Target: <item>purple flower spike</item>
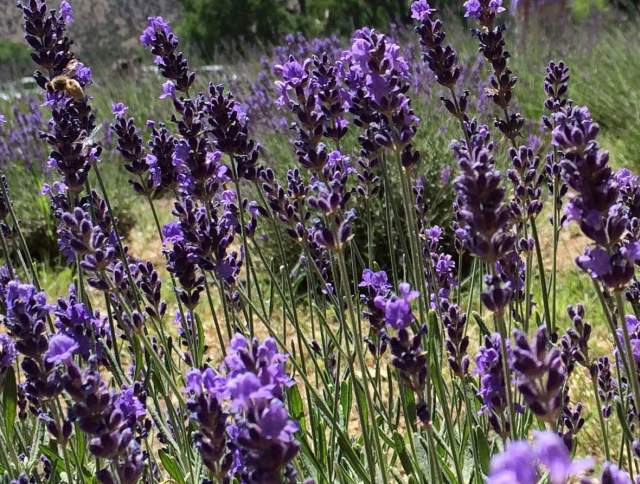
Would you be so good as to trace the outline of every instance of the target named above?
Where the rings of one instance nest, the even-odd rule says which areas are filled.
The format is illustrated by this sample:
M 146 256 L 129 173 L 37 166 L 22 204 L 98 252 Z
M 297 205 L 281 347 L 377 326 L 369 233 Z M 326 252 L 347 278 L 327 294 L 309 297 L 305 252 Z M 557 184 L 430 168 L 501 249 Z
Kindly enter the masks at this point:
M 143 46 L 147 47 L 151 47 L 155 41 L 157 32 L 162 32 L 165 36 L 169 36 L 173 34 L 173 33 L 169 25 L 164 18 L 159 16 L 155 17 L 148 17 L 148 25 L 143 32 L 140 37 L 140 41 Z
M 222 482 L 233 465 L 233 452 L 228 446 L 226 431 L 226 422 L 227 416 L 223 410 L 221 404 L 223 397 L 222 391 L 224 383 L 224 378 L 218 375 L 211 369 L 207 368 L 203 371 L 193 369 L 188 372 L 186 377 L 187 385 L 185 389 L 190 395 L 187 406 L 191 413 L 191 419 L 198 424 L 199 431 L 194 435 L 195 444 L 205 465 Z
M 412 3 L 411 8 L 411 15 L 412 19 L 422 22 L 426 21 L 429 15 L 435 11 L 435 9 L 432 9 L 426 0 L 419 0 Z
M 162 93 L 159 98 L 164 99 L 168 98 L 173 99 L 176 97 L 176 87 L 173 81 L 166 81 L 162 86 Z
M 486 484 L 535 484 L 538 480 L 538 473 L 536 465 L 536 457 L 534 452 L 529 443 L 522 441 L 510 442 L 504 452 L 495 456 L 491 460 L 490 469 Z
M 562 408 L 563 400 L 562 392 L 566 378 L 566 370 L 563 363 L 560 350 L 556 347 L 549 349 L 549 342 L 545 326 L 539 328 L 531 344 L 522 332 L 515 330 L 515 346 L 513 350 L 513 367 L 516 371 L 517 377 L 517 386 L 525 401 L 533 413 L 542 419 L 551 423 L 556 422 Z
M 501 352 L 501 337 L 497 332 L 486 337 L 483 345 L 476 356 L 476 368 L 473 372 L 480 376 L 480 388 L 478 394 L 483 403 L 481 412 L 488 415 L 489 421 L 495 431 L 502 436 L 507 436 L 510 430 L 508 421 L 502 418 L 506 410 L 507 399 Z M 511 368 L 512 355 L 510 349 L 509 340 L 506 340 L 508 363 Z
M 487 484 L 536 484 L 543 473 L 548 472 L 550 484 L 565 484 L 572 478 L 580 478 L 593 468 L 594 461 L 590 458 L 577 460 L 572 460 L 568 450 L 556 432 L 547 431 L 543 432 L 536 432 L 533 444 L 526 441 L 518 441 L 510 442 L 504 452 L 493 457 L 491 461 Z
M 582 476 L 586 472 L 592 469 L 594 463 L 593 459 L 589 458 L 577 460 L 572 460 L 569 451 L 560 437 L 555 432 L 546 431 L 542 432 L 535 432 L 534 448 L 539 461 L 548 471 L 551 484 L 563 484 L 567 482 L 569 478 Z
M 142 45 L 151 51 L 155 58 L 154 62 L 163 76 L 171 81 L 173 81 L 176 89 L 186 93 L 195 80 L 195 72 L 189 71 L 188 63 L 182 52 L 177 51 L 179 42 L 177 37 L 173 32 L 166 20 L 161 17 L 149 17 L 147 26 L 139 38 Z
M 453 144 L 452 148 L 460 166 L 460 174 L 455 181 L 457 217 L 459 226 L 457 233 L 464 243 L 466 249 L 493 264 L 498 260 L 507 256 L 515 248 L 515 236 L 511 233 L 509 224 L 511 212 L 508 206 L 504 201 L 505 191 L 501 184 L 501 174 L 496 170 L 493 155 L 494 144 L 490 140 L 488 128 L 473 121 L 465 124 L 469 137 L 469 144 L 465 139 Z
M 60 381 L 57 373 L 53 371 L 54 364 L 49 362 L 44 358 L 50 344 L 45 331 L 48 315 L 51 309 L 46 300 L 45 292 L 38 292 L 34 286 L 29 284 L 23 284 L 18 280 L 9 280 L 3 290 L 3 302 L 6 309 L 6 317 L 3 322 L 8 331 L 9 335 L 15 342 L 15 350 L 23 356 L 21 366 L 24 372 L 24 393 L 29 402 L 36 407 L 40 405 L 43 400 L 56 396 L 60 391 Z
M 614 464 L 608 462 L 604 464 L 601 479 L 601 484 L 633 484 L 631 478 L 628 473 L 624 471 L 619 468 Z
M 469 17 L 487 21 L 489 19 L 495 18 L 496 15 L 505 11 L 505 9 L 502 5 L 502 0 L 468 0 L 464 2 L 465 13 L 465 17 Z
M 386 305 L 384 302 L 389 294 L 391 287 L 388 281 L 388 277 L 386 272 L 382 271 L 375 272 L 370 269 L 365 269 L 362 274 L 362 278 L 359 285 L 361 292 L 361 299 L 366 308 L 363 313 L 369 322 L 370 326 L 370 333 L 368 341 L 369 350 L 374 354 L 382 354 L 386 348 L 386 341 L 380 337 L 385 324 L 385 313 Z
M 115 482 L 136 483 L 143 472 L 146 459 L 137 441 L 135 433 L 142 430 L 146 413 L 144 406 L 145 395 L 139 382 L 134 383 L 133 387 L 124 387 L 120 393 L 110 390 L 107 384 L 101 377 L 95 361 L 90 361 L 88 368 L 81 370 L 71 362 L 67 364 L 67 370 L 63 377 L 64 388 L 71 398 L 73 403 L 71 410 L 76 419 L 78 427 L 89 436 L 88 448 L 95 457 L 106 460 L 108 465 L 97 471 L 97 477 L 100 482 L 109 483 Z M 113 470 L 117 473 L 117 479 L 112 474 Z
M 427 354 L 422 347 L 422 340 L 427 331 L 426 325 L 424 325 L 413 335 L 409 328 L 400 328 L 395 336 L 391 337 L 387 335 L 385 337 L 391 350 L 392 357 L 391 362 L 398 372 L 401 384 L 402 384 L 414 392 L 416 400 L 416 414 L 419 420 L 424 423 L 429 423 L 431 418 L 424 397 L 424 387 L 426 382 L 428 358 Z
M 60 4 L 59 11 L 66 24 L 69 25 L 74 21 L 73 9 L 69 1 L 63 0 Z

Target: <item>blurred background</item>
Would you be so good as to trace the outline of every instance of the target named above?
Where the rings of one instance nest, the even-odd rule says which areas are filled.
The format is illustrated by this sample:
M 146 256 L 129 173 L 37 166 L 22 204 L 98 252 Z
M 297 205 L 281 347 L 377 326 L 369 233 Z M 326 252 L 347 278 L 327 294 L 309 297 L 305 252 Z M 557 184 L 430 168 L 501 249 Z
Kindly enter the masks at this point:
M 71 29 L 79 53 L 89 63 L 103 67 L 127 57 L 139 50 L 137 38 L 149 15 L 161 15 L 173 23 L 191 54 L 197 54 L 201 60 L 212 61 L 220 60 L 230 50 L 243 52 L 277 43 L 286 33 L 298 32 L 310 37 L 333 35 L 348 36 L 354 29 L 364 26 L 386 29 L 392 24 L 402 26 L 410 22 L 408 0 L 75 0 L 73 4 L 76 21 Z M 593 16 L 600 16 L 613 10 L 626 16 L 635 14 L 639 0 L 513 0 L 509 9 L 513 17 L 530 29 L 537 23 L 549 30 L 566 27 L 568 23 L 583 22 Z M 8 5 L 0 14 L 0 75 L 4 81 L 29 73 L 30 61 L 27 49 L 22 41 L 21 18 L 17 10 Z M 434 0 L 430 4 L 461 19 L 462 1 Z

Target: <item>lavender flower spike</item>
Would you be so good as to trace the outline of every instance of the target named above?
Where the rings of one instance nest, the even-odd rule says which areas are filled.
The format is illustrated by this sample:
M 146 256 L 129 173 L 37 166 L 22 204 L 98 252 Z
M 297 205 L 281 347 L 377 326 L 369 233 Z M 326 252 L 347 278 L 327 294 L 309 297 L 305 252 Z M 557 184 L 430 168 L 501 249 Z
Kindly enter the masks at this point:
M 526 441 L 518 441 L 510 442 L 504 452 L 493 457 L 491 461 L 487 484 L 534 484 L 538 482 L 543 473 L 547 471 L 550 484 L 566 484 L 572 478 L 580 478 L 593 467 L 593 459 L 572 460 L 570 455 L 562 440 L 555 432 L 546 431 L 544 432 L 536 432 L 533 444 Z
M 566 372 L 562 359 L 560 350 L 556 348 L 548 349 L 549 343 L 546 329 L 543 325 L 538 330 L 532 345 L 527 340 L 526 335 L 519 331 L 515 330 L 515 341 L 516 345 L 513 351 L 513 366 L 517 374 L 517 385 L 527 404 L 535 415 L 550 423 L 556 422 L 563 403 L 562 392 L 563 386 L 566 379 Z

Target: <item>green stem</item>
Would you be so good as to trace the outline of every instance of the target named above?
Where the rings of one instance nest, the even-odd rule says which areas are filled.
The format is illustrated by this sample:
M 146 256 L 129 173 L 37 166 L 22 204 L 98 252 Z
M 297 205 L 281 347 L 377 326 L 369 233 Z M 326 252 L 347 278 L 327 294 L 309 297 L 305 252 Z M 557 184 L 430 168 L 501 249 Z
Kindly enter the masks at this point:
M 530 220 L 531 223 L 532 235 L 534 239 L 540 280 L 545 318 L 546 324 L 549 324 L 549 335 L 555 335 L 555 327 L 553 326 L 553 322 L 550 315 L 547 286 L 543 260 L 541 250 L 535 219 Z
M 640 387 L 638 377 L 638 368 L 634 357 L 628 328 L 625 321 L 624 304 L 622 297 L 622 291 L 615 291 L 614 295 L 623 336 L 623 341 L 625 348 L 625 355 L 628 362 L 628 368 L 629 374 L 627 375 L 630 382 L 633 393 L 635 407 L 640 409 Z
M 501 342 L 500 347 L 502 363 L 502 368 L 505 387 L 505 392 L 507 403 L 507 415 L 510 427 L 510 435 L 512 439 L 516 438 L 515 416 L 514 412 L 510 373 L 508 365 L 508 356 L 506 344 L 508 337 L 506 330 L 503 314 L 500 311 L 494 314 L 496 321 L 496 325 L 501 337 Z
M 591 374 L 591 379 L 598 415 L 602 436 L 605 452 L 605 456 L 607 461 L 611 461 L 609 447 L 608 436 L 605 423 L 603 416 L 598 389 L 597 378 L 597 374 L 594 370 L 592 373 L 590 368 L 589 370 Z
M 387 471 L 387 464 L 380 441 L 378 425 L 375 418 L 374 406 L 369 389 L 369 375 L 364 356 L 364 352 L 362 346 L 362 342 L 359 336 L 361 332 L 358 327 L 352 300 L 351 295 L 351 291 L 347 289 L 349 279 L 343 252 L 339 250 L 337 259 L 341 276 L 341 287 L 347 303 L 356 353 L 361 369 L 363 377 L 362 383 L 367 404 L 369 408 L 368 414 L 371 420 L 371 430 L 373 434 L 375 447 L 378 457 L 382 477 L 385 484 L 388 482 Z M 367 453 L 370 469 L 374 471 L 375 465 L 371 449 L 365 449 Z M 363 436 L 366 436 L 368 432 L 367 425 L 361 410 L 360 412 L 363 428 Z M 356 379 L 353 384 L 357 384 Z

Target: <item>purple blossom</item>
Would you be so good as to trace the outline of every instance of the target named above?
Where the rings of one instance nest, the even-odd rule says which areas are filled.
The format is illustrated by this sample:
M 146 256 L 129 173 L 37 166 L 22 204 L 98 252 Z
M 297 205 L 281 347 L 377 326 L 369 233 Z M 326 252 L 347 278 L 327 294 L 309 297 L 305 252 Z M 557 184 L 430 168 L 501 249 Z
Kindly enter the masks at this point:
M 16 359 L 17 354 L 14 340 L 8 335 L 3 332 L 0 336 L 0 375 L 8 368 L 13 364 Z
M 159 31 L 163 32 L 168 37 L 172 32 L 171 28 L 164 18 L 157 16 L 155 17 L 149 17 L 147 26 L 141 35 L 139 40 L 143 46 L 147 47 L 151 47 L 155 40 L 156 32 Z
M 468 0 L 464 2 L 465 13 L 465 17 L 480 18 L 482 11 L 480 0 Z
M 186 404 L 191 413 L 191 420 L 197 423 L 198 431 L 194 436 L 195 443 L 204 463 L 210 471 L 216 475 L 220 481 L 224 481 L 228 472 L 232 469 L 233 458 L 234 454 L 227 446 L 227 434 L 236 425 L 227 423 L 227 417 L 222 408 L 223 395 L 221 391 L 224 387 L 225 379 L 209 367 L 204 370 L 192 369 L 187 373 L 186 381 L 188 386 L 184 390 L 191 395 Z
M 517 386 L 525 401 L 533 413 L 542 419 L 551 423 L 556 422 L 562 409 L 564 384 L 567 378 L 566 369 L 562 360 L 560 351 L 556 346 L 548 351 L 549 341 L 545 326 L 541 326 L 537 331 L 535 336 L 530 343 L 525 334 L 517 330 L 514 331 L 515 343 L 513 350 L 513 367 L 517 376 Z
M 609 165 L 609 157 L 607 152 L 600 149 L 597 140 L 599 126 L 595 123 L 586 107 L 572 107 L 555 112 L 552 118 L 556 124 L 551 136 L 553 144 L 562 150 L 562 160 L 560 164 L 565 181 L 575 194 L 570 200 L 568 209 L 570 216 L 578 222 L 583 233 L 593 241 L 593 245 L 586 248 L 585 253 L 576 259 L 577 265 L 607 286 L 617 290 L 624 289 L 633 276 L 636 263 L 640 256 L 640 245 L 631 238 L 624 238 L 629 219 L 625 214 L 624 205 L 621 201 L 624 191 L 621 186 L 628 177 L 623 173 L 619 178 L 614 175 Z
M 631 478 L 628 473 L 624 471 L 614 464 L 609 462 L 606 462 L 603 467 L 601 479 L 601 484 L 633 484 Z
M 76 72 L 76 77 L 79 82 L 84 86 L 89 85 L 92 81 L 93 77 L 93 73 L 91 68 L 79 62 Z
M 485 337 L 484 344 L 479 350 L 476 356 L 476 367 L 474 371 L 480 378 L 480 386 L 478 395 L 482 400 L 481 412 L 488 415 L 490 424 L 496 432 L 505 437 L 509 433 L 508 422 L 501 422 L 501 418 L 506 410 L 507 398 L 501 347 L 502 340 L 498 332 Z M 507 358 L 506 364 L 510 369 L 512 357 L 508 338 L 505 342 Z
M 270 440 L 276 440 L 287 443 L 294 442 L 294 434 L 298 431 L 299 427 L 290 417 L 284 405 L 279 400 L 273 400 L 269 406 L 260 414 L 259 419 L 257 423 L 262 431 L 263 436 Z
M 440 243 L 443 233 L 442 228 L 436 225 L 426 229 L 425 233 L 429 242 L 435 247 Z
M 375 272 L 370 269 L 364 269 L 359 286 L 361 290 L 361 299 L 366 309 L 362 312 L 369 322 L 370 326 L 370 337 L 368 344 L 370 351 L 375 354 L 380 354 L 387 348 L 384 339 L 380 337 L 385 324 L 385 302 L 391 288 L 388 279 L 387 273 L 384 271 Z
M 163 99 L 170 98 L 175 99 L 176 93 L 176 88 L 175 83 L 169 80 L 162 84 L 162 93 L 159 98 L 159 99 Z
M 128 387 L 124 386 L 114 403 L 115 407 L 121 411 L 125 419 L 134 423 L 139 420 L 143 419 L 146 415 L 146 409 L 142 402 L 138 398 L 133 387 Z
M 97 458 L 107 460 L 107 466 L 96 471 L 99 482 L 124 482 L 133 483 L 137 482 L 144 469 L 145 456 L 135 438 L 134 432 L 142 426 L 145 413 L 142 408 L 143 404 L 138 397 L 142 391 L 139 383 L 134 383 L 133 387 L 124 387 L 120 393 L 111 390 L 101 376 L 93 360 L 88 368 L 81 370 L 69 361 L 63 379 L 64 388 L 72 400 L 71 412 L 75 415 L 77 424 L 88 436 L 88 449 Z M 116 473 L 118 477 L 114 479 L 112 472 Z
M 45 358 L 48 362 L 56 364 L 59 363 L 67 363 L 71 361 L 75 352 L 78 350 L 79 346 L 77 342 L 72 338 L 64 334 L 55 334 L 50 340 L 48 348 L 45 354 Z
M 612 249 L 610 254 L 605 248 L 598 246 L 587 247 L 583 255 L 576 257 L 576 264 L 595 279 L 600 280 L 609 287 L 618 288 L 624 288 L 628 282 L 633 277 L 635 270 L 635 266 L 640 260 L 640 242 L 626 242 L 621 245 L 617 245 Z
M 125 116 L 128 110 L 128 105 L 127 107 L 124 103 L 118 102 L 112 104 L 112 112 L 116 117 L 120 118 Z
M 577 460 L 572 460 L 570 453 L 563 441 L 555 432 L 546 431 L 544 432 L 535 432 L 534 447 L 539 462 L 548 470 L 551 484 L 564 484 L 570 477 L 579 477 L 592 468 L 594 463 L 593 459 L 589 458 Z
M 373 290 L 376 295 L 385 294 L 388 292 L 391 287 L 388 278 L 386 271 L 378 271 L 376 272 L 370 269 L 364 269 L 362 275 L 361 282 L 359 283 L 359 287 Z
M 466 249 L 492 264 L 514 249 L 515 238 L 510 229 L 510 218 L 511 212 L 505 200 L 505 190 L 501 185 L 501 174 L 496 170 L 493 154 L 494 144 L 491 140 L 487 126 L 472 121 L 465 124 L 469 141 L 465 139 L 451 144 L 460 167 L 460 173 L 454 182 L 457 196 L 456 209 L 459 228 L 456 234 L 461 237 Z
M 72 6 L 68 0 L 63 0 L 60 4 L 59 11 L 65 23 L 69 26 L 74 20 L 74 16 Z
M 551 431 L 535 432 L 533 445 L 526 441 L 511 441 L 505 451 L 494 456 L 491 461 L 487 484 L 535 484 L 541 476 L 543 470 L 548 472 L 550 484 L 565 484 L 570 478 L 581 477 L 593 467 L 594 462 L 591 458 L 576 460 L 572 460 L 570 453 L 557 433 Z
M 272 398 L 282 398 L 282 390 L 294 384 L 291 378 L 286 374 L 285 367 L 286 355 L 278 352 L 275 340 L 267 338 L 260 344 L 256 339 L 251 343 L 241 335 L 236 334 L 230 344 L 230 351 L 224 361 L 225 370 L 227 379 L 226 387 L 234 408 L 239 409 L 253 407 L 267 401 Z
M 154 187 L 160 187 L 162 180 L 162 172 L 158 164 L 158 160 L 156 156 L 150 153 L 145 156 L 145 161 L 148 167 L 148 170 Z
M 426 0 L 418 0 L 413 2 L 411 6 L 411 18 L 423 23 L 427 19 L 429 15 L 435 11 L 435 9 L 432 9 Z
M 175 145 L 172 157 L 172 160 L 174 167 L 179 168 L 183 167 L 188 159 L 190 154 L 190 149 L 188 144 L 183 139 Z
M 108 328 L 108 324 L 105 318 L 101 318 L 98 312 L 92 313 L 85 304 L 79 301 L 77 297 L 75 286 L 71 285 L 69 288 L 69 295 L 67 299 L 60 298 L 54 311 L 56 317 L 55 322 L 56 328 L 63 334 L 73 339 L 78 344 L 77 351 L 85 361 L 88 361 L 91 355 L 96 355 L 103 356 L 103 350 L 102 345 L 107 345 L 111 336 Z
M 289 415 L 283 402 L 284 390 L 294 384 L 285 371 L 284 364 L 287 357 L 278 351 L 275 340 L 267 337 L 262 343 L 255 339 L 249 342 L 243 335 L 237 334 L 231 340 L 224 362 L 217 371 L 208 368 L 203 371 L 193 369 L 188 372 L 186 390 L 191 396 L 188 405 L 193 414 L 192 418 L 199 423 L 200 434 L 196 435 L 196 443 L 206 465 L 216 473 L 229 471 L 247 477 L 248 482 L 255 482 L 260 475 L 269 482 L 278 482 L 277 478 L 296 455 L 299 447 L 293 435 L 298 431 L 298 425 Z M 233 448 L 237 449 L 235 467 L 231 466 L 225 443 L 228 438 L 233 444 Z M 224 414 L 222 408 L 230 410 L 229 421 Z
M 403 329 L 409 326 L 414 320 L 414 316 L 411 309 L 411 301 L 415 299 L 419 296 L 419 292 L 411 289 L 409 283 L 400 283 L 398 289 L 398 294 L 393 296 L 386 301 L 380 296 L 376 297 L 375 304 L 380 308 L 384 307 L 385 320 L 386 324 L 396 329 Z
M 480 19 L 484 13 L 487 16 L 495 17 L 496 15 L 505 11 L 505 9 L 502 5 L 502 0 L 468 0 L 464 2 L 465 13 L 465 17 L 470 17 Z
M 525 441 L 511 441 L 508 445 L 505 451 L 494 456 L 491 460 L 489 473 L 486 484 L 535 484 L 538 479 L 535 454 L 529 443 Z

